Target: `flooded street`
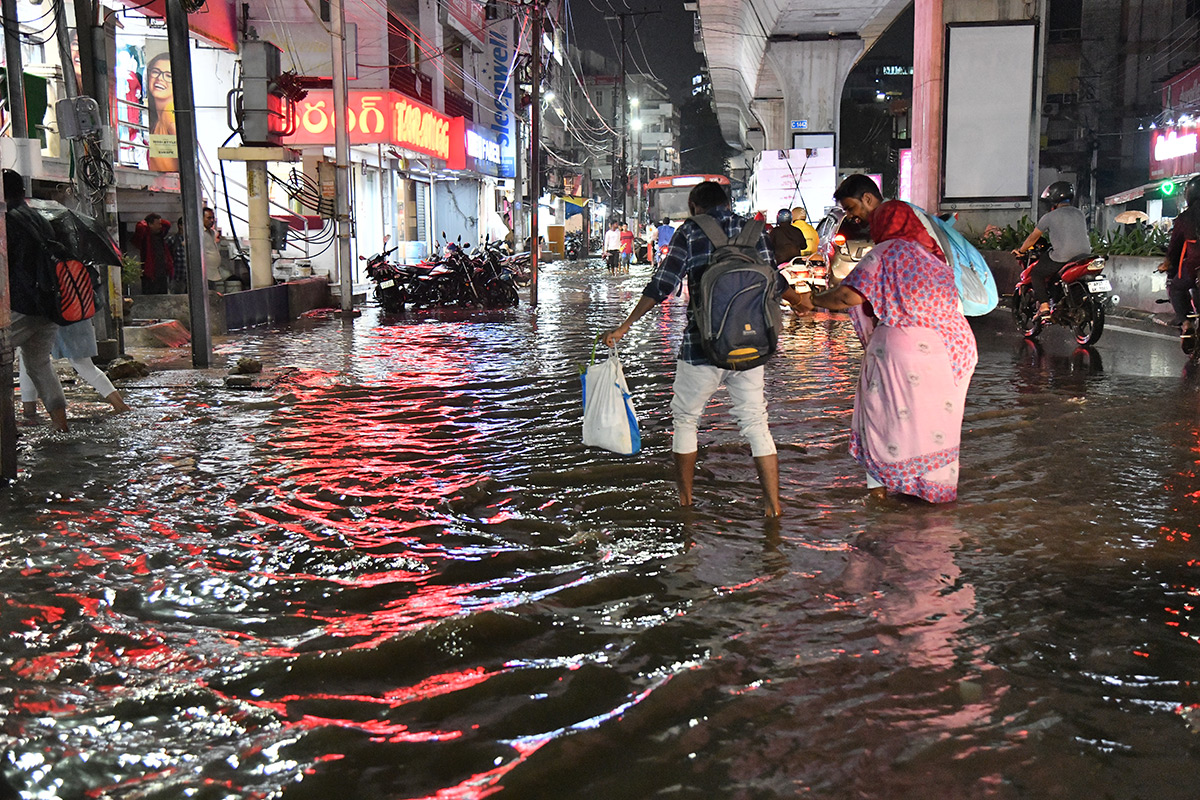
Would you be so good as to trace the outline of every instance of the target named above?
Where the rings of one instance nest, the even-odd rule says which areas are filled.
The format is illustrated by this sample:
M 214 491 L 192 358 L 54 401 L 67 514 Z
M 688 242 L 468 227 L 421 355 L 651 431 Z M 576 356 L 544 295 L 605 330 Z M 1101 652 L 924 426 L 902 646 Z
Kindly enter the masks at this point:
M 958 504 L 883 510 L 863 505 L 864 477 L 847 453 L 860 349 L 845 315 L 788 318 L 782 353 L 768 365 L 767 393 L 779 458 L 785 518 L 764 523 L 753 464 L 722 399 L 704 419 L 694 510 L 675 507 L 668 404 L 684 308 L 677 300 L 645 317 L 622 343 L 622 360 L 642 422 L 643 454 L 629 459 L 582 447 L 579 378 L 596 334 L 619 323 L 641 292 L 647 272 L 611 277 L 597 265 L 555 263 L 541 274 L 539 311 L 416 313 L 381 319 L 372 307 L 350 326 L 322 317 L 223 338 L 211 370 L 169 369 L 121 385 L 134 413 L 117 418 L 74 404 L 71 433 L 22 428 L 20 483 L 1 492 L 0 765 L 24 798 L 375 800 L 505 798 L 1169 798 L 1194 798 L 1200 750 L 1200 390 L 1170 338 L 1109 329 L 1094 353 L 1073 350 L 1062 330 L 1047 331 L 1042 348 L 1021 341 L 1003 315 L 975 322 L 981 357 L 968 395 Z M 264 361 L 271 384 L 260 392 L 225 388 L 226 367 L 244 355 Z

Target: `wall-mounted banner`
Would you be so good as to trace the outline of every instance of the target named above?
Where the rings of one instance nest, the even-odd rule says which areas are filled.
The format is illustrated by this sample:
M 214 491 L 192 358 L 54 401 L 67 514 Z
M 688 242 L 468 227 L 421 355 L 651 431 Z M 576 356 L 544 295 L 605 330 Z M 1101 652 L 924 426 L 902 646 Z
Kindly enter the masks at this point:
M 465 162 L 462 117 L 451 118 L 404 95 L 393 91 L 351 90 L 347 100 L 347 112 L 350 143 L 354 145 L 384 143 L 444 159 L 452 169 L 462 169 Z M 333 96 L 330 90 L 309 91 L 305 99 L 299 102 L 297 132 L 286 140 L 291 145 L 332 145 L 334 141 Z
M 516 150 L 516 124 L 513 102 L 516 79 L 511 70 L 517 53 L 510 43 L 511 25 L 495 25 L 488 30 L 486 44 L 482 61 L 483 74 L 482 85 L 492 93 L 490 98 L 482 98 L 480 120 L 492 133 L 500 148 L 500 169 L 498 177 L 515 178 Z

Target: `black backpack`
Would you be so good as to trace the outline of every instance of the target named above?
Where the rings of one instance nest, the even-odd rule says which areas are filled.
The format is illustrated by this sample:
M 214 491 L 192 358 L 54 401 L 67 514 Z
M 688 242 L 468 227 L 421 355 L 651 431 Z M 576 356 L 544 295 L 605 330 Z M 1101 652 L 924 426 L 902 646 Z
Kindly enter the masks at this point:
M 63 326 L 91 318 L 96 312 L 95 295 L 99 282 L 99 273 L 95 266 L 75 258 L 65 245 L 53 237 L 53 229 L 27 206 L 21 206 L 9 213 L 8 220 L 16 222 L 23 227 L 24 234 L 36 243 L 37 262 L 34 266 L 35 294 L 39 314 Z
M 764 262 L 756 248 L 764 227 L 761 221 L 753 220 L 746 225 L 732 242 L 714 217 L 704 214 L 691 217 L 713 244 L 715 248 L 690 300 L 690 309 L 699 330 L 701 347 L 711 363 L 723 369 L 746 370 L 762 365 L 777 349 L 778 332 L 782 322 L 781 299 L 776 268 Z

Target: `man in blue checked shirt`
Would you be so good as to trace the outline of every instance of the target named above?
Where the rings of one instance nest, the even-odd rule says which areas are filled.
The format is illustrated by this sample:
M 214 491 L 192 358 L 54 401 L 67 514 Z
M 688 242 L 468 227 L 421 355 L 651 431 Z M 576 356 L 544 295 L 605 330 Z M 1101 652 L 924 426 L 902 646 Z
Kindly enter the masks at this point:
M 776 518 L 780 513 L 777 452 L 769 429 L 764 390 L 764 365 L 742 371 L 727 370 L 716 367 L 707 360 L 700 345 L 698 328 L 689 310 L 677 362 L 671 407 L 674 429 L 673 448 L 679 501 L 682 506 L 693 505 L 693 481 L 698 449 L 697 433 L 699 420 L 711 396 L 723 385 L 728 389 L 732 404 L 732 414 L 750 445 L 764 496 L 765 515 Z M 676 292 L 686 276 L 690 294 L 697 291 L 700 278 L 715 248 L 695 222 L 687 219 L 673 234 L 669 250 L 653 274 L 636 306 L 621 325 L 603 335 L 604 344 L 613 348 L 628 332 L 633 324 L 655 306 Z M 732 240 L 748 222 L 729 210 L 729 199 L 720 183 L 708 181 L 696 185 L 689 194 L 689 208 L 692 215 L 707 214 L 716 219 Z M 779 272 L 778 279 L 783 299 L 794 306 L 803 300 Z M 759 238 L 757 249 L 767 264 L 776 263 L 766 233 Z

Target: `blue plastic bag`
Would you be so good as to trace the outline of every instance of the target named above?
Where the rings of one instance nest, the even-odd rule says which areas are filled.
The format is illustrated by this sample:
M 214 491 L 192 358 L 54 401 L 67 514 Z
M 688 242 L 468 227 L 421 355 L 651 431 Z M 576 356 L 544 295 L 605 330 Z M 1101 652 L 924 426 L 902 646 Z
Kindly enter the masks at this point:
M 994 277 L 983 255 L 960 233 L 954 227 L 953 218 L 949 221 L 927 214 L 922 208 L 909 203 L 946 255 L 948 263 L 954 270 L 956 284 L 964 316 L 984 316 L 997 307 L 999 296 Z

